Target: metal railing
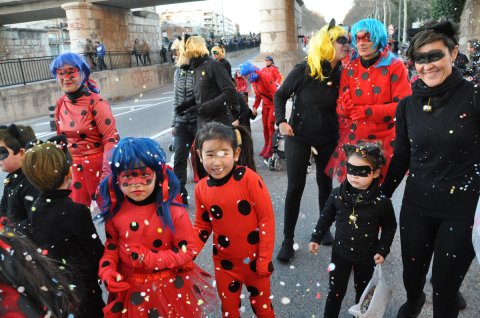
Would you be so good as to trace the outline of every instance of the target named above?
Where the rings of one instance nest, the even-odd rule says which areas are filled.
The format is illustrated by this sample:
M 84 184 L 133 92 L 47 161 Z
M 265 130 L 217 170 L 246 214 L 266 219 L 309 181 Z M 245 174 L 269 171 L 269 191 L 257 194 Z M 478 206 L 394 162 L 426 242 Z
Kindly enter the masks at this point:
M 49 71 L 49 66 L 56 56 L 47 56 L 43 57 L 25 58 L 0 60 L 0 87 L 12 86 L 53 79 L 54 78 Z M 141 54 L 142 60 L 138 59 L 136 55 L 131 52 L 122 52 L 108 51 L 104 57 L 104 61 L 107 70 L 135 67 L 145 65 L 142 62 L 145 56 Z M 260 43 L 247 43 L 242 45 L 236 44 L 227 46 L 227 53 L 244 49 L 255 47 Z M 98 66 L 99 59 L 93 55 L 83 54 L 90 65 L 93 72 L 99 71 Z M 161 64 L 162 59 L 159 51 L 151 51 L 149 55 L 150 59 L 152 65 L 157 64 Z M 171 52 L 167 52 L 167 63 L 172 63 L 171 56 Z

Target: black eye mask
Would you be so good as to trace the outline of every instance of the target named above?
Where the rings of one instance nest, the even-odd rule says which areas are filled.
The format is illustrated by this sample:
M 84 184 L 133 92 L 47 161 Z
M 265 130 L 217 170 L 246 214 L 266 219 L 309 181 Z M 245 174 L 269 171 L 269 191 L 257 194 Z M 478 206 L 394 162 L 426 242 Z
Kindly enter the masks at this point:
M 355 176 L 364 177 L 366 177 L 370 175 L 372 171 L 372 168 L 369 166 L 368 165 L 360 166 L 353 165 L 347 162 L 346 165 L 347 170 L 347 174 Z
M 5 160 L 9 155 L 8 149 L 5 147 L 1 146 L 0 149 L 0 160 Z
M 414 62 L 417 64 L 427 64 L 433 62 L 438 61 L 445 57 L 445 55 L 444 51 L 440 50 L 434 50 L 424 53 L 415 53 Z

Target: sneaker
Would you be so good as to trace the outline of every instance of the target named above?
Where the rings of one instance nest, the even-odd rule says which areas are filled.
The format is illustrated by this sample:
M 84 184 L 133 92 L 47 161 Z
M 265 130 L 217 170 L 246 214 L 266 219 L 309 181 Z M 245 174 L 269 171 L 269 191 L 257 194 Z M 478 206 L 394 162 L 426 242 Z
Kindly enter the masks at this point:
M 413 304 L 407 301 L 407 302 L 402 305 L 399 309 L 397 316 L 397 318 L 416 318 L 420 314 L 426 299 L 426 296 L 424 292 L 422 292 L 422 295 L 417 304 Z
M 294 255 L 294 251 L 293 246 L 294 243 L 292 239 L 284 239 L 280 250 L 277 255 L 277 260 L 278 260 L 282 262 L 287 263 L 291 261 Z
M 461 292 L 459 291 L 457 295 L 457 300 L 458 308 L 459 310 L 463 310 L 465 309 L 467 305 L 465 300 Z
M 333 243 L 334 239 L 332 235 L 330 229 L 325 235 L 322 240 L 321 244 L 325 246 L 331 246 Z

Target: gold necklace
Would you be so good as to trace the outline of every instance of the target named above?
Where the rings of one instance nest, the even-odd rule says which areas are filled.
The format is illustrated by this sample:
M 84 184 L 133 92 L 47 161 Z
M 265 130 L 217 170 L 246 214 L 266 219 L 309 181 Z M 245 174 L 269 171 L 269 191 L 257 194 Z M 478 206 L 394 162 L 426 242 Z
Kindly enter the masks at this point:
M 357 221 L 358 214 L 356 214 L 355 210 L 355 206 L 353 206 L 352 211 L 352 212 L 349 217 L 349 224 L 353 224 L 355 227 L 355 229 L 358 229 L 358 225 L 356 223 L 356 219 Z
M 423 110 L 424 112 L 428 112 L 428 113 L 432 112 L 432 106 L 430 105 L 431 97 L 429 97 L 428 102 L 428 104 L 423 106 Z

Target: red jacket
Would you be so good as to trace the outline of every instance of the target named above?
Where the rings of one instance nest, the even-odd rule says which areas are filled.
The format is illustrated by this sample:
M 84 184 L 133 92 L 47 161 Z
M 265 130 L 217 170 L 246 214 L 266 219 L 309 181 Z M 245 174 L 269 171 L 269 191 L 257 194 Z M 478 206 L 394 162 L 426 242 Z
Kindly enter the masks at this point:
M 283 79 L 283 77 L 276 66 L 275 65 L 271 65 L 262 69 L 262 72 L 268 73 L 275 82 L 276 84 L 280 85 Z
M 277 87 L 275 82 L 272 78 L 268 72 L 261 70 L 263 71 L 255 71 L 259 76 L 256 82 L 251 83 L 255 93 L 255 101 L 253 107 L 255 109 L 259 108 L 260 102 L 263 102 L 263 107 L 273 107 L 273 102 L 274 96 L 277 90 Z
M 43 317 L 45 313 L 40 312 L 38 309 L 34 308 L 27 309 L 26 312 L 21 309 L 26 309 L 27 306 L 31 306 L 34 305 L 30 302 L 25 303 L 27 298 L 21 299 L 21 295 L 16 289 L 11 287 L 11 286 L 0 283 L 0 317 L 5 318 L 24 318 Z M 30 315 L 35 311 L 37 311 L 34 316 Z
M 247 92 L 248 94 L 248 85 L 246 80 L 242 77 L 235 76 L 236 89 L 237 91 L 242 93 Z

